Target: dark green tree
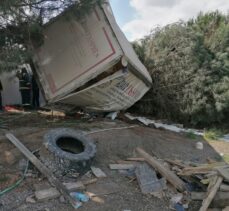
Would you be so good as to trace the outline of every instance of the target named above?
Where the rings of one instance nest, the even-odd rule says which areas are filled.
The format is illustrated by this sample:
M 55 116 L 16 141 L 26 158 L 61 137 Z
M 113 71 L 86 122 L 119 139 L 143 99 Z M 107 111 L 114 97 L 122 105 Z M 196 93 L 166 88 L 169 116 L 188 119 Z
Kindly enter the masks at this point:
M 140 58 L 144 55 L 144 62 L 149 59 L 154 61 L 152 66 L 148 68 L 153 79 L 153 87 L 140 102 L 135 105 L 134 109 L 144 113 L 151 114 L 159 118 L 166 118 L 174 121 L 178 121 L 190 125 L 205 126 L 222 124 L 224 122 L 229 122 L 227 117 L 229 113 L 229 47 L 229 16 L 216 12 L 201 14 L 195 19 L 190 20 L 186 23 L 182 22 L 177 23 L 161 28 L 155 30 L 143 40 L 144 45 L 148 46 L 145 51 L 140 53 Z

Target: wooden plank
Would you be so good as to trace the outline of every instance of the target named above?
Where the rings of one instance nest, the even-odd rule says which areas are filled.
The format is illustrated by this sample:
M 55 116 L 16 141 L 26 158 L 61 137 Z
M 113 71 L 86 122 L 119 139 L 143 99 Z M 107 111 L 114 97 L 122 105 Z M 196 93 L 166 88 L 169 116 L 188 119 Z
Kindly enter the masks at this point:
M 38 201 L 48 200 L 56 198 L 60 196 L 60 192 L 55 188 L 52 187 L 52 188 L 42 190 L 36 191 L 35 192 L 35 196 Z
M 229 192 L 229 185 L 223 184 L 221 184 L 219 190 L 223 192 Z
M 183 168 L 187 167 L 187 166 L 179 161 L 168 159 L 166 159 L 164 160 L 170 164 L 177 166 L 181 168 Z
M 91 169 L 93 174 L 98 178 L 103 178 L 108 176 L 99 168 L 93 167 L 92 165 Z
M 221 163 L 216 163 L 204 165 L 201 165 L 197 167 L 188 167 L 184 168 L 180 174 L 180 175 L 184 175 L 188 176 L 196 174 L 206 174 L 212 171 L 216 171 L 215 168 L 221 166 L 225 166 L 225 163 L 223 162 L 219 162 Z
M 144 162 L 146 160 L 143 158 L 128 158 L 125 160 L 129 161 L 133 161 Z
M 76 181 L 78 182 L 71 182 L 63 183 L 63 184 L 67 190 L 71 192 L 75 191 L 84 190 L 86 189 L 84 185 L 81 181 Z
M 208 208 L 216 194 L 223 180 L 223 179 L 220 175 L 219 177 L 218 175 L 217 180 L 215 184 L 207 193 L 207 197 L 203 200 L 202 205 L 199 211 L 207 211 Z
M 215 176 L 210 178 L 209 179 L 209 184 L 208 182 L 207 192 L 211 190 L 214 186 L 217 181 L 218 177 L 218 175 Z
M 147 153 L 142 149 L 140 148 L 136 148 L 137 151 L 149 164 L 164 177 L 177 189 L 182 192 L 186 190 L 185 183 L 176 175 L 171 171 L 167 169 L 159 162 L 154 158 Z
M 121 160 L 117 160 L 116 163 L 119 164 L 128 164 L 135 165 L 138 163 L 135 161 L 131 161 Z
M 97 182 L 97 179 L 95 177 L 94 179 L 86 180 L 82 181 L 83 185 L 89 185 Z
M 131 164 L 109 164 L 109 168 L 112 170 L 124 170 L 131 169 L 135 168 L 135 165 Z
M 225 180 L 229 182 L 229 166 L 227 165 L 228 166 L 217 167 L 215 168 L 217 171 L 224 179 Z
M 218 191 L 213 199 L 211 205 L 210 203 L 210 207 L 225 208 L 223 207 L 229 206 L 229 192 L 222 192 Z M 206 192 L 191 192 L 191 199 L 197 201 L 202 201 L 206 196 Z
M 58 189 L 69 202 L 74 208 L 76 203 L 75 201 L 69 194 L 67 190 L 63 184 L 58 180 L 46 166 L 40 162 L 41 161 L 29 151 L 14 135 L 10 133 L 9 132 L 6 136 L 11 142 L 12 143 L 27 157 L 32 164 L 34 164 L 37 169 L 48 179 L 50 183 Z

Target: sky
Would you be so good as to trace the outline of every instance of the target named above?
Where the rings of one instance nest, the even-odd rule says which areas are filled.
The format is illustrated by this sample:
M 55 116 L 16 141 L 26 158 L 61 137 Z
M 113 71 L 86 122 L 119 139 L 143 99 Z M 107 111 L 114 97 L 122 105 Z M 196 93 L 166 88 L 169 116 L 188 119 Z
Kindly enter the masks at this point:
M 196 17 L 200 11 L 204 12 L 208 12 L 218 10 L 226 14 L 229 12 L 229 0 L 110 0 L 111 5 L 117 22 L 129 40 L 131 41 L 142 38 L 150 32 L 154 28 L 158 26 L 164 26 L 181 20 L 186 21 L 191 18 Z

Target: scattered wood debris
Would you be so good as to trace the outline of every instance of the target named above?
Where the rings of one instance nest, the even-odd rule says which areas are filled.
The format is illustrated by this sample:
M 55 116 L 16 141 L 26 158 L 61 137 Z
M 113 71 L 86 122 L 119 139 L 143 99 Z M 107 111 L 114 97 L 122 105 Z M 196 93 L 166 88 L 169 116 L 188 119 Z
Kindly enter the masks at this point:
M 223 180 L 224 179 L 220 176 L 219 175 L 216 179 L 216 182 L 215 183 L 210 189 L 207 193 L 206 195 L 208 196 L 203 200 L 202 205 L 200 209 L 200 211 L 206 211 L 208 208 L 213 199 L 217 192 Z M 211 184 L 212 183 L 208 184 L 211 185 Z
M 91 168 L 93 174 L 98 178 L 103 178 L 108 176 L 99 168 L 97 168 L 93 166 Z
M 125 160 L 129 161 L 133 161 L 144 162 L 146 160 L 143 158 L 128 158 Z
M 76 181 L 78 182 L 73 182 L 63 183 L 63 184 L 66 188 L 68 191 L 73 192 L 74 191 L 85 190 L 85 186 L 84 185 L 81 181 Z
M 172 160 L 168 158 L 163 160 L 152 156 L 139 147 L 136 151 L 140 157 L 131 157 L 123 160 L 119 160 L 114 164 L 109 164 L 109 168 L 112 170 L 116 170 L 124 175 L 132 181 L 137 180 L 142 193 L 145 194 L 151 194 L 154 196 L 161 192 L 161 198 L 167 196 L 173 203 L 172 208 L 179 210 L 177 207 L 179 205 L 182 209 L 188 206 L 189 199 L 193 200 L 202 201 L 202 205 L 199 211 L 207 211 L 209 207 L 224 208 L 229 206 L 229 165 L 223 162 L 218 162 L 208 159 L 207 164 L 200 164 L 178 160 Z M 46 185 L 40 188 L 34 184 L 35 194 L 30 197 L 27 197 L 26 202 L 29 203 L 35 203 L 36 201 L 41 201 L 59 197 L 61 195 L 73 205 L 74 201 L 68 193 L 72 191 L 84 191 L 99 203 L 104 203 L 103 199 L 98 196 L 102 196 L 119 192 L 118 185 L 109 181 L 109 177 L 99 168 L 92 166 L 91 169 L 85 179 L 82 178 L 76 181 L 61 182 L 23 145 L 11 134 L 7 134 L 7 138 L 36 166 L 41 173 L 47 177 L 49 181 L 54 187 Z M 177 191 L 181 192 L 180 193 L 179 201 L 177 201 Z M 97 179 L 94 177 L 101 178 L 108 177 L 105 179 Z M 131 184 L 136 184 L 136 181 Z
M 210 164 L 200 165 L 196 167 L 188 167 L 184 168 L 180 174 L 181 175 L 188 176 L 198 174 L 205 174 L 210 173 L 210 171 L 214 170 L 214 168 L 221 166 L 225 166 L 225 163 L 223 162 L 219 162 L 221 163 L 214 163 Z
M 98 179 L 94 178 L 89 180 L 84 180 L 82 181 L 83 185 L 86 185 L 84 186 L 92 184 L 97 182 L 97 180 Z
M 157 171 L 163 176 L 177 189 L 182 192 L 186 190 L 185 183 L 175 174 L 171 171 L 167 169 L 158 161 L 147 153 L 142 149 L 141 148 L 137 148 L 137 151 L 147 162 L 148 163 Z
M 148 164 L 144 163 L 139 165 L 138 165 L 135 171 L 140 188 L 143 194 L 146 194 L 154 192 L 159 192 L 167 188 L 166 186 L 166 182 L 165 178 L 158 179 L 156 173 Z
M 221 184 L 219 190 L 223 192 L 229 192 L 229 185 L 223 184 Z
M 229 206 L 229 192 L 224 192 L 218 191 L 213 199 L 212 204 L 211 202 L 210 207 L 212 207 L 221 208 L 221 209 L 227 206 Z M 204 200 L 206 196 L 206 192 L 191 192 L 191 199 L 195 201 L 200 201 Z
M 67 190 L 63 184 L 58 180 L 46 166 L 40 162 L 36 156 L 35 156 L 21 143 L 13 134 L 9 133 L 10 134 L 6 134 L 6 137 L 22 152 L 36 167 L 44 176 L 46 176 L 50 183 L 54 185 L 63 195 L 69 202 L 74 208 L 75 206 L 75 201 L 69 194 Z
M 184 194 L 183 195 L 178 204 L 183 208 L 188 207 L 189 200 L 203 200 L 200 211 L 207 211 L 210 205 L 219 208 L 223 208 L 229 206 L 229 165 L 224 162 L 218 162 L 211 160 L 206 164 L 200 164 L 188 162 L 183 162 L 179 160 L 173 160 L 169 159 L 159 160 L 157 158 L 153 157 L 140 148 L 136 148 L 136 152 L 142 157 L 132 158 L 127 158 L 125 162 L 116 161 L 123 164 L 111 164 L 109 168 L 118 170 L 123 169 L 128 169 L 131 167 L 135 166 L 135 174 L 141 190 L 143 194 L 153 194 L 161 191 L 167 189 L 166 180 L 179 191 Z M 158 172 L 163 178 L 158 180 L 157 176 Z M 177 203 L 174 203 L 172 207 L 176 209 Z M 200 192 L 194 192 L 197 188 Z M 128 162 L 133 162 L 132 166 Z M 146 163 L 150 165 L 149 167 Z M 174 191 L 174 196 L 176 195 Z M 191 195 L 188 193 L 191 192 Z M 171 197 L 171 199 L 175 197 Z

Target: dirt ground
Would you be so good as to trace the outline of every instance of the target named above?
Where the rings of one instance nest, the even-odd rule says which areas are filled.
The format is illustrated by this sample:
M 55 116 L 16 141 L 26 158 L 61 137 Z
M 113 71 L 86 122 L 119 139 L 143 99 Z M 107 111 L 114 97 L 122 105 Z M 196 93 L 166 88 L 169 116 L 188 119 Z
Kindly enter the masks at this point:
M 196 139 L 189 139 L 186 134 L 179 134 L 172 132 L 147 127 L 139 125 L 135 127 L 127 129 L 113 129 L 116 128 L 132 126 L 133 124 L 128 123 L 118 120 L 113 121 L 101 118 L 93 119 L 81 119 L 77 117 L 71 118 L 41 116 L 35 112 L 31 114 L 19 114 L 15 115 L 9 114 L 0 114 L 0 125 L 9 129 L 0 129 L 0 167 L 1 175 L 20 175 L 20 161 L 25 157 L 3 136 L 7 132 L 12 132 L 32 151 L 38 149 L 42 146 L 43 136 L 46 132 L 52 128 L 61 127 L 69 127 L 83 130 L 87 133 L 92 132 L 89 135 L 94 141 L 97 147 L 97 153 L 93 165 L 102 169 L 109 177 L 100 179 L 97 183 L 87 186 L 87 191 L 101 195 L 97 201 L 90 201 L 84 204 L 79 210 L 106 211 L 153 211 L 151 210 L 160 211 L 169 210 L 169 202 L 166 196 L 162 199 L 149 195 L 143 195 L 139 189 L 137 181 L 132 181 L 119 173 L 108 168 L 108 164 L 131 157 L 136 155 L 135 151 L 136 147 L 141 147 L 150 154 L 162 159 L 168 158 L 199 163 L 207 163 L 207 157 L 218 161 L 222 158 L 211 145 L 200 137 Z M 35 177 L 27 177 L 20 186 L 10 192 L 0 196 L 0 210 L 5 211 L 11 210 L 20 211 L 63 211 L 74 210 L 70 205 L 59 198 L 43 202 L 30 203 L 26 202 L 26 198 L 34 193 L 34 188 L 33 184 L 40 183 L 46 180 L 39 174 Z M 0 180 L 0 191 L 16 179 L 9 176 L 4 179 Z M 201 150 L 196 149 L 195 145 L 197 141 L 202 141 L 205 149 Z M 189 210 L 198 210 L 198 204 L 189 208 Z M 226 144 L 229 152 L 229 144 L 224 143 L 224 148 Z M 221 144 L 217 142 L 217 150 Z M 102 131 L 102 130 L 112 128 L 111 130 Z

